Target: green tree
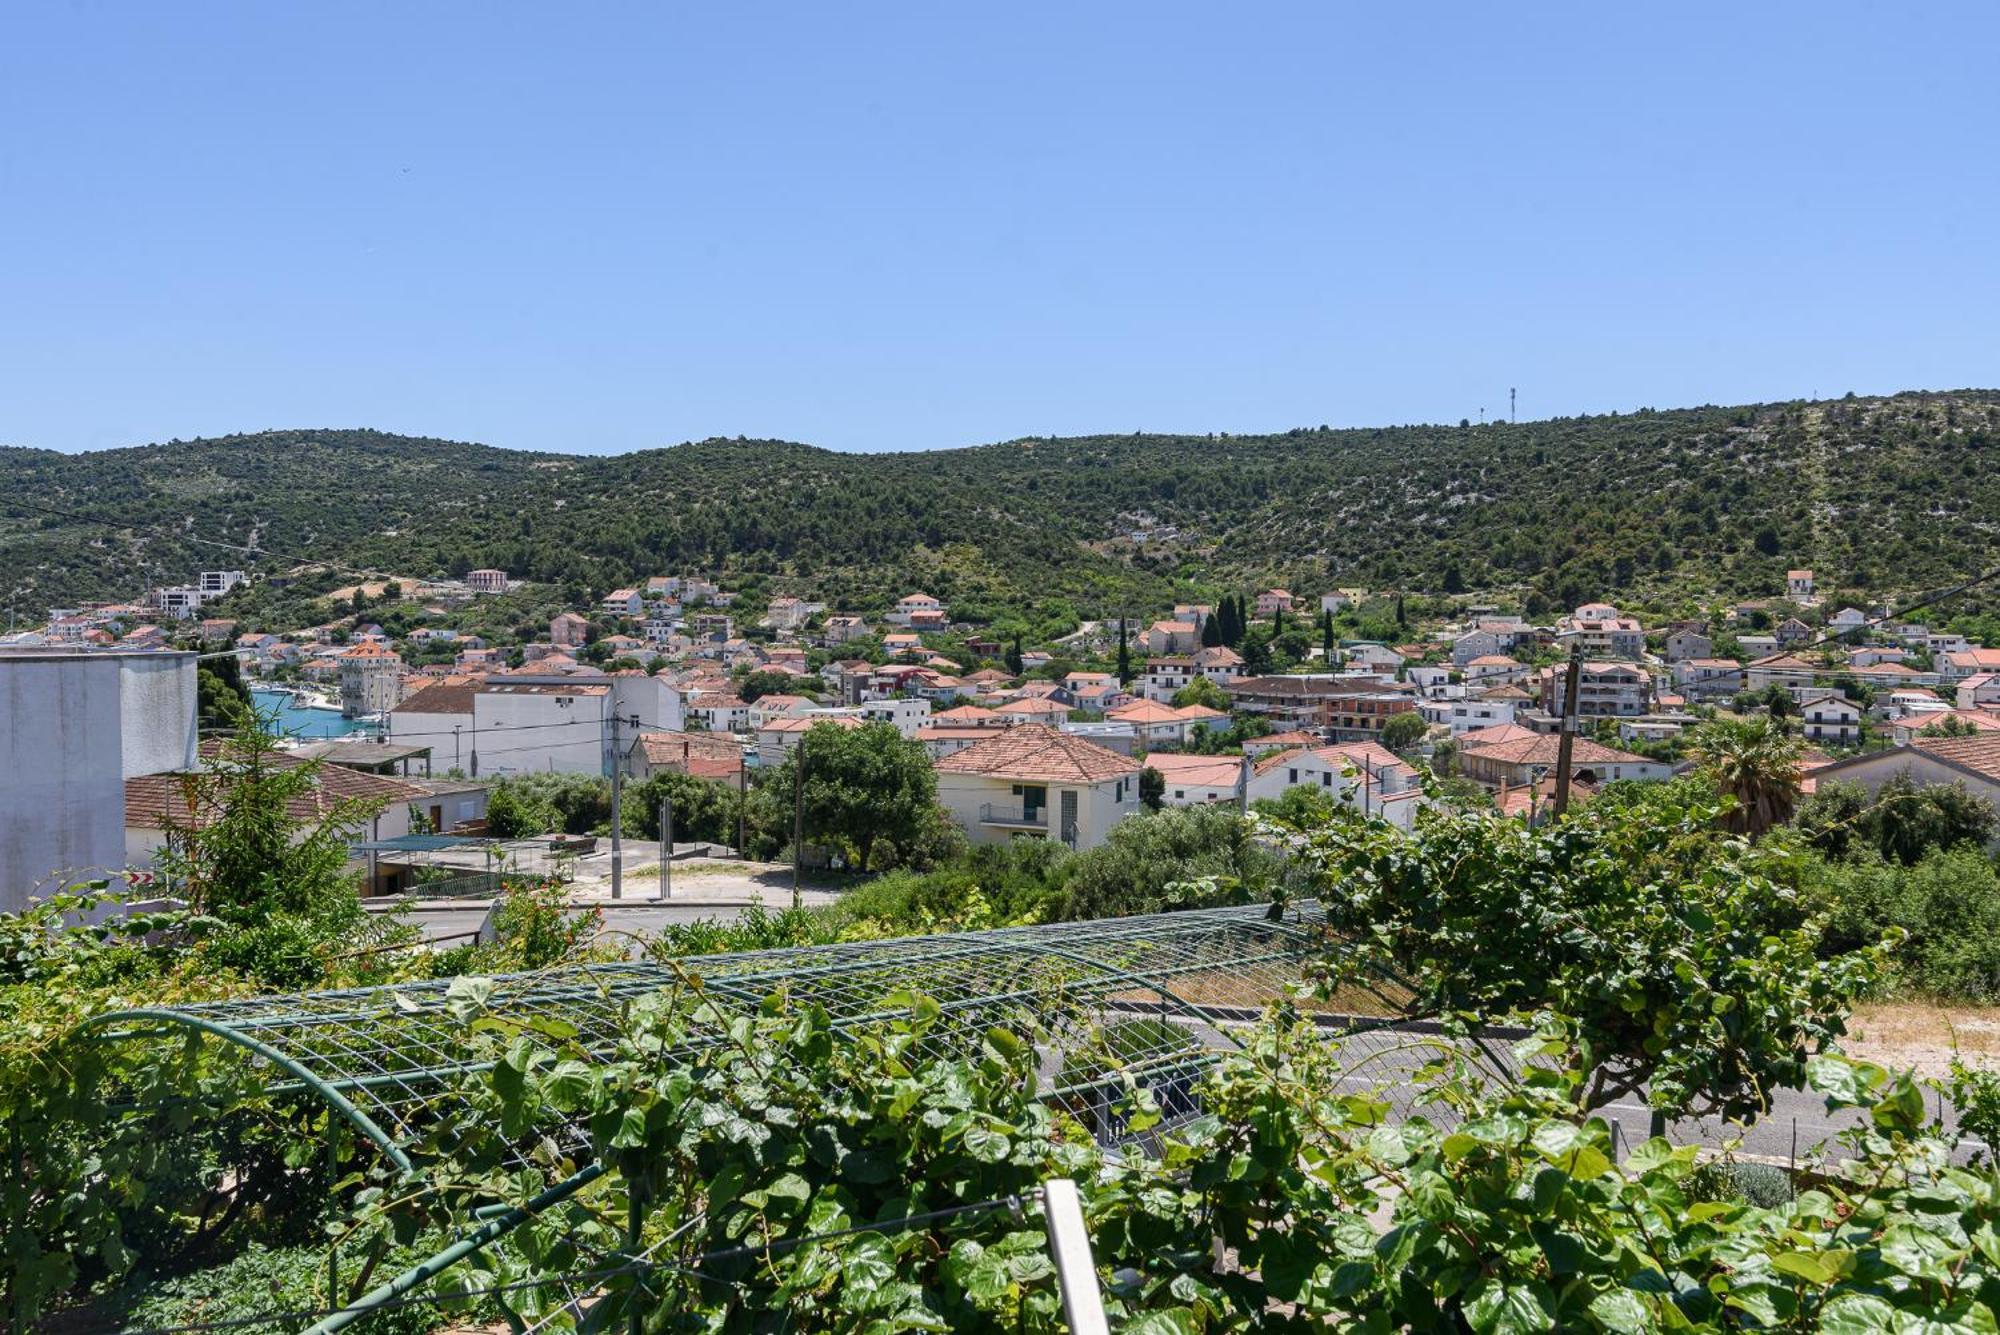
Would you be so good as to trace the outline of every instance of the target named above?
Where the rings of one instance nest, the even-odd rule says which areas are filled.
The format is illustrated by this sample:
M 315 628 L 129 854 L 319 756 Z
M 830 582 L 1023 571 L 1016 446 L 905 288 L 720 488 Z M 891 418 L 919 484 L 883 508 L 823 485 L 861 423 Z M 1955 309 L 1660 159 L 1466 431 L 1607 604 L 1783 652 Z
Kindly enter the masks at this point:
M 1116 672 L 1121 685 L 1129 683 L 1133 675 L 1129 640 L 1127 619 L 1121 616 L 1119 623 L 1119 637 L 1116 664 Z
M 1390 968 L 1416 986 L 1422 1008 L 1445 1019 L 1553 1012 L 1588 1077 L 1585 1106 L 1595 1108 L 1643 1089 L 1660 1114 L 1715 1113 L 1738 1119 L 1764 1110 L 1770 1090 L 1802 1084 L 1808 1059 L 1841 1036 L 1852 1001 L 1875 983 L 1887 954 L 1879 943 L 1824 959 L 1819 953 L 1825 921 L 1796 889 L 1776 878 L 1787 866 L 1716 828 L 1724 804 L 1699 783 L 1636 785 L 1637 794 L 1610 793 L 1542 828 L 1435 805 L 1420 812 L 1415 837 L 1347 812 L 1310 836 L 1302 852 L 1317 872 L 1317 892 L 1335 931 L 1356 947 L 1347 968 Z
M 1721 817 L 1725 829 L 1755 839 L 1793 817 L 1802 784 L 1802 744 L 1772 719 L 1716 720 L 1699 726 L 1688 738 L 1687 753 L 1719 792 L 1735 801 Z
M 806 838 L 816 842 L 839 842 L 851 847 L 859 868 L 875 867 L 878 844 L 906 857 L 931 835 L 942 817 L 937 804 L 936 777 L 921 743 L 903 737 L 893 725 L 879 722 L 848 730 L 825 722 L 808 730 L 770 779 L 768 788 L 789 797 L 795 790 L 801 765 L 804 773 L 803 803 Z
M 1197 676 L 1173 695 L 1172 703 L 1177 709 L 1192 706 L 1203 706 L 1227 713 L 1231 710 L 1231 701 L 1225 690 L 1209 677 Z
M 1274 662 L 1270 642 L 1263 628 L 1252 628 L 1242 637 L 1240 652 L 1244 660 L 1244 670 L 1248 675 L 1257 676 L 1269 674 L 1273 669 Z
M 1146 766 L 1141 771 L 1139 781 L 1139 796 L 1142 803 L 1148 810 L 1159 811 L 1163 807 L 1166 788 L 1165 776 L 1152 766 Z
M 1023 671 L 1022 639 L 1020 634 L 1016 633 L 1006 651 L 1005 658 L 1006 669 L 1010 675 L 1018 677 Z
M 748 674 L 739 685 L 737 695 L 747 703 L 754 703 L 763 696 L 772 694 L 817 696 L 817 682 L 784 672 L 760 668 Z
M 1381 735 L 1382 746 L 1400 754 L 1405 753 L 1423 740 L 1429 732 L 1429 726 L 1420 713 L 1412 710 L 1395 715 L 1385 722 Z
M 1104 844 L 1077 854 L 1062 865 L 1066 878 L 1051 910 L 1054 917 L 1065 920 L 1119 916 L 1269 899 L 1283 883 L 1287 868 L 1283 854 L 1254 840 L 1248 825 L 1232 806 L 1205 805 L 1164 809 L 1130 816 L 1113 825 Z

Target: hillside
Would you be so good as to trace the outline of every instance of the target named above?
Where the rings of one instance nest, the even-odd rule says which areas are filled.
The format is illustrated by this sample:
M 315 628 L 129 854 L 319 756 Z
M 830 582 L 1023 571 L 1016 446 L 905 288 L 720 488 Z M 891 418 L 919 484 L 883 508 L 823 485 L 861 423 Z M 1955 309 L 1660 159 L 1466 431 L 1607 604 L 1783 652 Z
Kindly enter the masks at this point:
M 0 449 L 0 584 L 22 615 L 81 599 L 123 597 L 231 559 L 192 538 L 250 543 L 293 555 L 424 576 L 492 565 L 587 592 L 653 571 L 723 567 L 865 608 L 919 584 L 965 608 L 1020 607 L 1066 597 L 1086 614 L 1157 605 L 1179 589 L 1226 580 L 1284 580 L 1311 589 L 1333 581 L 1439 592 L 1496 588 L 1562 606 L 1605 593 L 1638 601 L 1774 590 L 1786 565 L 1811 565 L 1834 590 L 1881 593 L 1944 584 L 2000 557 L 2000 390 L 1564 418 L 1512 425 L 1302 429 L 1272 436 L 1110 436 L 1033 439 L 963 449 L 897 454 L 842 454 L 779 441 L 714 440 L 612 457 L 538 454 L 359 430 L 281 431 L 74 455 Z M 26 508 L 33 503 L 111 522 L 83 523 Z M 1139 547 L 1125 534 L 1175 532 Z

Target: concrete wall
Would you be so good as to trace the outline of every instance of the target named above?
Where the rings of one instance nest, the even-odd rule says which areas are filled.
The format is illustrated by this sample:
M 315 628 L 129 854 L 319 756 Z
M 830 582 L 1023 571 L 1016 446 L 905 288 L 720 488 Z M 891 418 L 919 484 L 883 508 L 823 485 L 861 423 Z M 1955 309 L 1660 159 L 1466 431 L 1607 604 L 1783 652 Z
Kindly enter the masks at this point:
M 116 873 L 126 865 L 123 782 L 129 776 L 187 767 L 195 759 L 195 659 L 189 654 L 0 653 L 0 911 L 19 912 L 31 897 L 68 882 Z
M 610 761 L 609 695 L 576 695 L 568 706 L 559 706 L 555 695 L 482 692 L 473 697 L 477 739 L 477 774 L 481 777 L 548 771 L 608 774 Z

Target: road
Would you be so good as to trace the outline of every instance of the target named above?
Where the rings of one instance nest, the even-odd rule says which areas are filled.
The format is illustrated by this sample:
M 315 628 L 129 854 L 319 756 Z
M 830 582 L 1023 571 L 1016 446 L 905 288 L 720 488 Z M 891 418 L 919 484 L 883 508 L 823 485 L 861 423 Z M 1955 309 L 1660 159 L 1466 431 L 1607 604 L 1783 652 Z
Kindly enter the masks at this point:
M 657 873 L 657 844 L 648 844 L 652 857 L 633 860 L 633 869 L 624 876 L 624 900 L 610 899 L 608 876 L 580 877 L 570 896 L 579 909 L 596 908 L 604 911 L 604 936 L 643 935 L 669 925 L 709 920 L 734 921 L 753 903 L 777 911 L 792 904 L 791 870 L 786 865 L 706 860 L 676 862 L 671 879 L 672 902 L 655 903 L 662 884 Z M 419 927 L 427 940 L 448 946 L 470 940 L 485 921 L 491 904 L 487 899 L 466 899 L 370 904 L 371 911 L 398 913 Z M 811 908 L 835 902 L 837 892 L 808 884 L 801 887 L 800 901 Z

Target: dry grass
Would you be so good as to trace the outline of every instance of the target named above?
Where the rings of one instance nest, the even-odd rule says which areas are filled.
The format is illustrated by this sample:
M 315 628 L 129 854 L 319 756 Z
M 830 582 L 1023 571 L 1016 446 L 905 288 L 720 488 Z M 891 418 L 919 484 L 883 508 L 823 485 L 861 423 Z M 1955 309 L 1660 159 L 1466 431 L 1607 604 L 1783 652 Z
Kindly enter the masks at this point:
M 1955 1053 L 1972 1066 L 2000 1070 L 2000 1008 L 1944 1004 L 1915 999 L 1863 1004 L 1856 1009 L 1841 1047 L 1850 1055 L 1894 1069 L 1914 1068 L 1920 1075 L 1939 1076 L 1945 1074 Z

